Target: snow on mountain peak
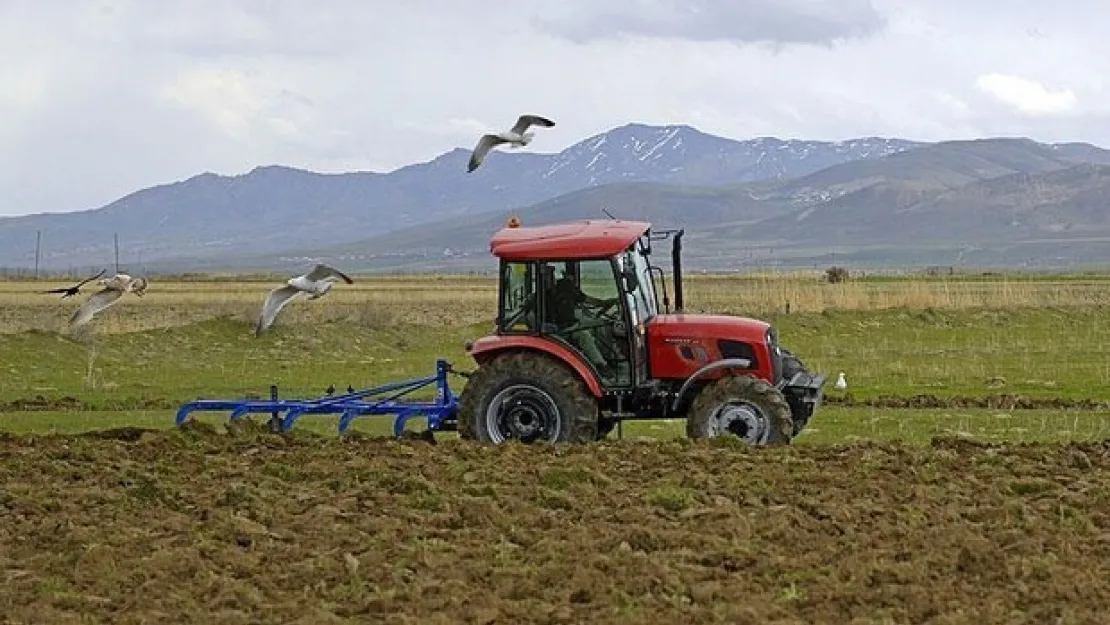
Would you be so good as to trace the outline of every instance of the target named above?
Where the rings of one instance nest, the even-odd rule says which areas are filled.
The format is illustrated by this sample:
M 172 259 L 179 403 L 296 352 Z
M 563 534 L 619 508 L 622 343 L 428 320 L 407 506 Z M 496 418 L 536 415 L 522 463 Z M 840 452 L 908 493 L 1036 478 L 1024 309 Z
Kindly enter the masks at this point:
M 585 139 L 546 159 L 541 178 L 581 177 L 589 180 L 591 185 L 623 180 L 670 178 L 688 179 L 691 169 L 704 184 L 722 184 L 803 175 L 825 167 L 854 160 L 886 156 L 915 146 L 912 142 L 878 137 L 868 137 L 834 141 L 812 141 L 764 136 L 740 141 L 709 134 L 687 125 L 668 125 L 656 126 L 639 123 L 630 123 Z

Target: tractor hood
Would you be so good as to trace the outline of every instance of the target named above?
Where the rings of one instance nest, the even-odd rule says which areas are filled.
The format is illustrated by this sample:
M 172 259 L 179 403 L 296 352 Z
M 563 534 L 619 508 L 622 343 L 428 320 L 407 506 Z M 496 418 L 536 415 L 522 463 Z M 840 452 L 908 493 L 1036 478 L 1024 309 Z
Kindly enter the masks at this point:
M 647 325 L 652 336 L 664 340 L 670 339 L 703 340 L 728 339 L 754 343 L 764 343 L 770 323 L 750 318 L 724 315 L 679 313 L 658 315 L 649 321 Z

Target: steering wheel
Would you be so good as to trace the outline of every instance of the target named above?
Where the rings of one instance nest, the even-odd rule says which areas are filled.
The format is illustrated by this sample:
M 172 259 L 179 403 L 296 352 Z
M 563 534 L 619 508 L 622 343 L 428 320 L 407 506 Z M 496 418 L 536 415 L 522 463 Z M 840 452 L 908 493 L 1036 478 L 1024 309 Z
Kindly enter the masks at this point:
M 580 305 L 588 307 L 595 311 L 599 319 L 589 323 L 579 324 L 571 328 L 561 331 L 562 336 L 568 336 L 583 332 L 587 332 L 602 328 L 609 328 L 613 322 L 619 321 L 616 315 L 608 314 L 618 310 L 620 298 L 612 298 L 597 304 L 584 302 Z M 620 351 L 606 337 L 595 335 L 595 339 L 599 347 L 603 352 L 607 352 L 609 358 L 616 361 L 624 358 Z
M 600 304 L 596 304 L 590 303 L 586 305 L 596 311 L 597 315 L 611 321 L 617 321 L 616 315 L 610 314 L 615 312 L 619 304 L 619 298 L 615 297 L 604 301 Z

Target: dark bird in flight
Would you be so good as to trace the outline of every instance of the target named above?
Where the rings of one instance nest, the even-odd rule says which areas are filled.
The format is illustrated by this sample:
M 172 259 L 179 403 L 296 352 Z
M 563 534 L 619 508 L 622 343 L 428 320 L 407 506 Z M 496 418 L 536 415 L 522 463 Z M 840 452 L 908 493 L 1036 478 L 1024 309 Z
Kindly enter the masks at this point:
M 62 294 L 62 299 L 78 295 L 82 286 L 91 281 L 101 277 L 107 271 L 102 269 L 101 272 L 94 276 L 87 278 L 84 280 L 73 286 L 67 287 L 62 287 L 41 292 L 43 294 Z

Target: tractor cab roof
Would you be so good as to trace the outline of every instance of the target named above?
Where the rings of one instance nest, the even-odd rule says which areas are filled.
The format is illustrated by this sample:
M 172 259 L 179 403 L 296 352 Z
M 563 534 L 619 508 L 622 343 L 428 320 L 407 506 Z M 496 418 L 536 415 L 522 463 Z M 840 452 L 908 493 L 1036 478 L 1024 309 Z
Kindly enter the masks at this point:
M 596 258 L 613 256 L 625 250 L 650 229 L 651 224 L 647 222 L 611 220 L 586 220 L 574 222 L 542 226 L 525 227 L 511 225 L 496 232 L 490 242 L 490 251 L 497 257 L 508 260 L 551 260 Z

